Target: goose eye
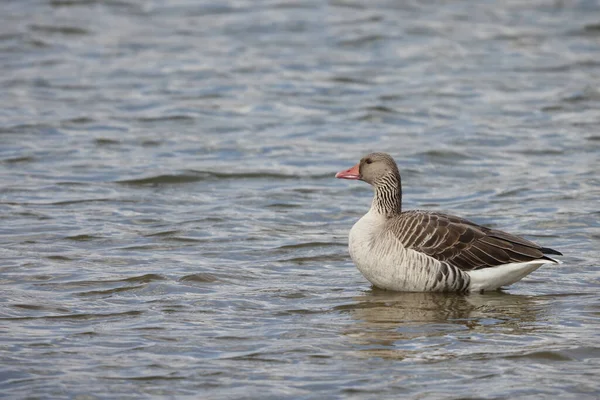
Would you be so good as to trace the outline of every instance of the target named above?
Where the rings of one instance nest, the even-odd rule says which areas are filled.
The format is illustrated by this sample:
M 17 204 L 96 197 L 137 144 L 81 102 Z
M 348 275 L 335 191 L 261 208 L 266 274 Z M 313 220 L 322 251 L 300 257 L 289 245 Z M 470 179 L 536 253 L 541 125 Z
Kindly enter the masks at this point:
M 373 162 L 372 159 L 369 158 L 364 161 L 368 164 L 371 164 Z

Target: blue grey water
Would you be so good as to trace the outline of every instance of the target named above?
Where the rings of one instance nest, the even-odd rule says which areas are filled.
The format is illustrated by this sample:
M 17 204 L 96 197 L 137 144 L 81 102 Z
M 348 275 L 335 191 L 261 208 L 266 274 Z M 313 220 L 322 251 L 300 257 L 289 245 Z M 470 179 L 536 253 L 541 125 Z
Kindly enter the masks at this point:
M 250 398 L 430 399 L 599 398 L 600 389 L 600 6 L 596 1 L 378 1 L 4 0 L 0 16 L 0 397 L 17 399 Z M 520 235 L 563 252 L 562 265 L 545 267 L 502 292 L 471 296 L 391 293 L 373 289 L 352 264 L 346 248 L 349 228 L 370 206 L 371 191 L 367 184 L 333 179 L 369 151 L 389 151 L 401 166 L 406 208 L 441 210 Z

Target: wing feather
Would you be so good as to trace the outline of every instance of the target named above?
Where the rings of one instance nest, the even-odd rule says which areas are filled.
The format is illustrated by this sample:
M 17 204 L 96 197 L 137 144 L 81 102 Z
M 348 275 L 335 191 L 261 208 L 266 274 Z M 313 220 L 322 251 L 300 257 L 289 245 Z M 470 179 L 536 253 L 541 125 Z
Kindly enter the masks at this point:
M 471 270 L 492 267 L 513 262 L 525 262 L 537 259 L 547 259 L 552 260 L 543 254 L 561 254 L 555 250 L 541 247 L 535 243 L 511 234 L 481 226 L 461 218 L 440 213 L 416 210 L 404 212 L 388 221 L 388 226 L 404 247 L 413 249 L 464 270 Z

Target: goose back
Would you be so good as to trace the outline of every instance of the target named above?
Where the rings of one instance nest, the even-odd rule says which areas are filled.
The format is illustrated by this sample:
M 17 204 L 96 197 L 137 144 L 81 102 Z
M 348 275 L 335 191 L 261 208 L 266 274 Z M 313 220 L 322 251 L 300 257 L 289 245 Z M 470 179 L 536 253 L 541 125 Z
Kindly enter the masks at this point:
M 542 247 L 528 240 L 500 231 L 478 225 L 465 219 L 436 212 L 418 210 L 403 212 L 388 220 L 385 229 L 389 230 L 401 243 L 403 247 L 421 252 L 440 261 L 444 261 L 465 271 L 493 267 L 509 263 L 526 262 L 538 259 L 545 259 L 551 262 L 556 262 L 552 258 L 545 256 L 544 253 L 561 255 L 558 251 Z

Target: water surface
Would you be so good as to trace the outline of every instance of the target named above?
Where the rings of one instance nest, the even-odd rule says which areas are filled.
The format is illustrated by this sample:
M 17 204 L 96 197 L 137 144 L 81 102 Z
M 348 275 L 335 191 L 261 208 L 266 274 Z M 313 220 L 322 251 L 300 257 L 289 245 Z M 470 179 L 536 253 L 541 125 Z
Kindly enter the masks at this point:
M 598 4 L 589 1 L 533 2 L 171 1 L 16 0 L 3 2 L 0 26 L 0 390 L 6 398 L 420 398 L 597 398 L 600 387 L 600 271 L 598 260 L 600 241 L 600 24 Z M 405 207 L 445 211 L 518 234 L 564 253 L 562 265 L 545 267 L 500 293 L 467 296 L 384 292 L 371 288 L 351 263 L 346 248 L 348 229 L 369 208 L 371 193 L 367 184 L 333 179 L 334 172 L 348 168 L 369 151 L 388 151 L 398 160 L 403 178 Z

